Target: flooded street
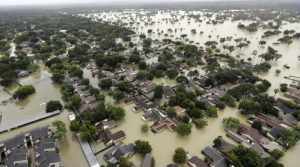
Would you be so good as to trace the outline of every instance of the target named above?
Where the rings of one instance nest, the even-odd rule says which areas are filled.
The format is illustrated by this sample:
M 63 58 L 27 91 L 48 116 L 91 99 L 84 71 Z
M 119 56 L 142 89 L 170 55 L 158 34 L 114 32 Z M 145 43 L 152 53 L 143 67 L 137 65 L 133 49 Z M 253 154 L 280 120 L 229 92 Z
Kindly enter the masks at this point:
M 46 112 L 45 111 L 46 103 L 51 100 L 60 100 L 61 97 L 59 89 L 53 84 L 50 77 L 50 73 L 45 70 L 42 66 L 40 70 L 25 78 L 20 79 L 19 83 L 23 85 L 32 85 L 36 88 L 36 93 L 31 96 L 20 102 L 11 101 L 6 104 L 0 106 L 0 110 L 2 113 L 2 120 L 1 125 L 6 126 L 20 121 L 20 120 L 33 118 Z M 9 92 L 13 95 L 13 90 Z
M 4 126 L 9 125 L 22 120 L 34 117 L 45 112 L 46 103 L 50 100 L 60 100 L 61 96 L 59 88 L 53 84 L 51 78 L 50 79 L 51 74 L 41 64 L 41 69 L 29 76 L 20 80 L 20 83 L 23 85 L 31 84 L 36 88 L 36 93 L 29 97 L 24 101 L 16 103 L 12 101 L 5 105 L 0 105 L 0 110 L 2 113 L 2 121 L 0 126 Z M 57 116 L 23 127 L 0 135 L 0 141 L 13 137 L 18 134 L 43 126 L 51 125 L 53 121 L 60 120 L 65 123 L 68 130 L 65 137 L 64 141 L 59 143 L 60 147 L 59 149 L 64 166 L 69 167 L 75 166 L 82 167 L 86 167 L 88 166 L 83 154 L 80 146 L 76 138 L 74 138 L 69 128 L 70 121 L 68 119 L 68 113 L 69 112 L 65 111 Z M 7 93 L 6 94 L 1 89 L 1 100 L 9 97 Z

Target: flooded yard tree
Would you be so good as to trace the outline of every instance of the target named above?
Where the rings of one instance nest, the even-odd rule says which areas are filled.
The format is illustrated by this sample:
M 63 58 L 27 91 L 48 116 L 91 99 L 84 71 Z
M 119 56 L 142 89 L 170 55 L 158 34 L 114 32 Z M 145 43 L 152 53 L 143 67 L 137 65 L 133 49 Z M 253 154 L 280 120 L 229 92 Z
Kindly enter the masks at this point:
M 64 138 L 67 131 L 65 123 L 61 121 L 56 121 L 52 123 L 52 124 L 55 129 L 54 133 L 54 137 L 59 140 L 62 140 Z
M 254 150 L 247 148 L 246 148 L 242 146 L 238 146 L 235 148 L 229 153 L 228 154 L 228 155 L 230 159 L 234 164 L 235 165 L 239 167 L 263 167 L 264 165 L 264 160 L 260 158 L 260 157 Z
M 47 102 L 46 107 L 46 111 L 47 113 L 56 111 L 60 111 L 64 108 L 63 107 L 60 101 L 54 100 L 50 100 L 52 101 Z
M 188 123 L 179 123 L 181 124 L 177 125 L 176 130 L 177 133 L 182 136 L 187 136 L 191 134 L 191 131 L 192 125 Z
M 184 164 L 187 160 L 187 155 L 186 151 L 182 148 L 177 148 L 175 151 L 174 155 L 173 156 L 173 161 L 176 163 L 180 164 Z
M 19 99 L 20 100 L 24 99 L 30 95 L 34 94 L 35 92 L 35 88 L 31 85 L 24 85 L 26 86 L 21 86 L 14 92 L 13 96 L 15 99 Z
M 137 140 L 133 143 L 135 143 L 135 147 L 134 148 L 136 152 L 144 156 L 145 155 L 148 153 L 150 153 L 152 150 L 152 148 L 150 144 L 148 143 L 150 142 L 139 140 Z

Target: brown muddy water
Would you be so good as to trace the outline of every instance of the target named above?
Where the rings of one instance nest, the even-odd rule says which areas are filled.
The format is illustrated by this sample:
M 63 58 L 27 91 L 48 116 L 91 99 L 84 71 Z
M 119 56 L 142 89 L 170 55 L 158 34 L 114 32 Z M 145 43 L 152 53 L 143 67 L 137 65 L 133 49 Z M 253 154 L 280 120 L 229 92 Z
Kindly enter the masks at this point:
M 189 12 L 181 11 L 160 11 L 151 15 L 146 15 L 151 12 L 144 10 L 127 10 L 116 12 L 103 12 L 87 14 L 83 14 L 80 16 L 88 17 L 96 21 L 100 19 L 109 22 L 127 26 L 138 34 L 144 34 L 149 38 L 161 40 L 165 38 L 182 41 L 188 43 L 194 44 L 198 46 L 204 46 L 205 41 L 214 40 L 219 41 L 220 37 L 225 37 L 230 36 L 234 38 L 247 38 L 251 43 L 249 46 L 241 49 L 237 48 L 230 54 L 238 59 L 243 59 L 252 58 L 251 62 L 255 64 L 263 61 L 257 55 L 265 52 L 268 46 L 275 48 L 283 56 L 277 61 L 271 62 L 272 67 L 268 73 L 259 75 L 273 83 L 269 91 L 269 95 L 274 95 L 274 89 L 278 89 L 281 83 L 286 83 L 290 84 L 294 82 L 285 79 L 284 76 L 296 76 L 300 77 L 300 62 L 297 57 L 300 56 L 300 41 L 296 40 L 290 45 L 284 44 L 274 45 L 278 38 L 282 37 L 282 35 L 262 39 L 268 43 L 264 46 L 260 46 L 259 43 L 264 32 L 267 31 L 260 28 L 256 33 L 251 33 L 238 29 L 237 26 L 241 21 L 234 22 L 227 20 L 222 24 L 213 25 L 207 24 L 208 18 L 202 17 L 202 23 L 196 21 L 192 18 L 187 17 L 190 14 L 204 14 L 200 11 L 193 11 Z M 238 113 L 236 109 L 230 109 L 228 108 L 219 114 L 219 118 L 208 120 L 208 126 L 202 130 L 198 130 L 194 128 L 192 134 L 185 138 L 180 137 L 173 133 L 166 131 L 159 134 L 147 133 L 149 134 L 142 134 L 140 128 L 144 123 L 141 118 L 141 115 L 128 112 L 125 120 L 118 129 L 125 130 L 127 136 L 126 143 L 133 142 L 138 139 L 148 140 L 153 147 L 153 154 L 155 157 L 157 165 L 162 166 L 172 161 L 172 157 L 174 150 L 178 147 L 184 148 L 193 155 L 200 155 L 200 151 L 206 146 L 211 144 L 214 138 L 221 135 L 224 136 L 224 132 L 222 126 L 222 119 L 228 117 L 235 117 L 245 121 Z M 287 152 L 281 160 L 286 167 L 299 167 L 300 143 Z M 280 29 L 282 31 L 289 29 L 300 30 L 300 23 L 286 23 L 285 21 Z M 172 81 L 161 79 L 153 81 L 158 84 L 170 85 L 177 84 Z M 153 57 L 148 63 L 152 63 L 157 61 L 157 57 Z M 185 33 L 188 36 L 183 40 L 180 36 Z M 191 33 L 192 28 L 196 30 L 196 34 Z M 290 69 L 284 68 L 284 64 L 290 66 Z M 146 33 L 150 28 L 154 33 Z M 281 72 L 278 76 L 275 70 L 280 70 Z M 252 21 L 243 21 L 244 24 L 248 24 Z M 134 157 L 134 161 L 139 162 L 138 158 Z M 234 44 L 233 40 L 232 42 L 226 42 L 226 44 Z M 257 54 L 253 55 L 254 50 Z
M 45 112 L 45 103 L 51 100 L 61 100 L 61 95 L 58 87 L 53 84 L 50 77 L 51 76 L 44 66 L 41 66 L 41 69 L 37 72 L 27 77 L 20 80 L 20 83 L 26 85 L 31 84 L 36 88 L 36 93 L 28 98 L 21 102 L 16 102 L 12 101 L 5 105 L 0 105 L 0 110 L 2 114 L 2 122 L 0 126 L 13 123 L 27 118 L 31 118 L 37 115 Z M 63 163 L 65 167 L 88 167 L 87 163 L 82 152 L 79 144 L 70 131 L 68 130 L 65 137 L 63 141 L 59 143 L 60 149 L 60 153 Z M 69 112 L 65 111 L 57 116 L 35 123 L 28 126 L 17 129 L 6 133 L 0 134 L 0 141 L 11 138 L 16 135 L 30 130 L 38 127 L 45 126 L 49 125 L 56 120 L 61 120 L 69 127 L 68 113 Z M 10 97 L 6 92 L 0 91 L 1 96 Z
M 165 166 L 172 162 L 172 158 L 174 151 L 177 147 L 183 147 L 191 155 L 196 155 L 203 158 L 201 154 L 201 150 L 205 148 L 206 146 L 211 145 L 213 141 L 216 137 L 221 136 L 226 137 L 225 132 L 222 126 L 222 119 L 230 117 L 238 118 L 241 122 L 246 123 L 246 119 L 240 115 L 236 109 L 231 108 L 227 108 L 224 110 L 219 112 L 219 118 L 214 118 L 208 119 L 208 126 L 202 129 L 197 129 L 193 126 L 191 135 L 186 137 L 182 137 L 178 135 L 174 132 L 167 130 L 160 133 L 155 134 L 150 131 L 146 133 L 141 133 L 141 126 L 145 124 L 151 125 L 151 122 L 144 121 L 142 118 L 142 113 L 133 113 L 132 110 L 134 106 L 133 104 L 122 104 L 120 105 L 126 109 L 126 117 L 117 128 L 113 129 L 113 131 L 121 130 L 125 131 L 127 137 L 124 141 L 125 144 L 132 143 L 136 140 L 144 140 L 149 141 L 153 149 L 152 154 L 154 157 L 156 166 Z M 135 163 L 136 166 L 139 166 L 142 159 L 139 155 L 135 155 L 131 160 Z M 103 162 L 102 155 L 103 157 L 103 153 L 97 156 L 99 161 Z M 99 147 L 102 147 L 102 144 L 99 144 Z

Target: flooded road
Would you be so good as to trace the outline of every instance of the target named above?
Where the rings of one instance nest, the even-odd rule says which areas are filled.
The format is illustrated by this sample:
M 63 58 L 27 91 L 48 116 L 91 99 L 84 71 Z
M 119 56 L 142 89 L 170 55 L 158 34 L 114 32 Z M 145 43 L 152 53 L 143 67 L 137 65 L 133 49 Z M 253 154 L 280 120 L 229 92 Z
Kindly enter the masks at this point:
M 20 121 L 24 119 L 31 118 L 37 115 L 45 113 L 46 102 L 50 100 L 61 100 L 61 96 L 59 88 L 53 84 L 51 79 L 51 75 L 44 66 L 41 65 L 40 70 L 34 73 L 28 77 L 21 79 L 20 82 L 23 85 L 31 84 L 36 88 L 36 93 L 32 95 L 23 101 L 15 103 L 16 102 L 12 101 L 5 105 L 0 105 L 0 109 L 3 118 L 0 126 L 6 126 L 4 125 Z M 0 134 L 0 141 L 13 137 L 18 134 L 25 132 L 38 127 L 45 126 L 49 125 L 56 120 L 60 120 L 64 122 L 68 130 L 65 137 L 64 141 L 60 142 L 60 153 L 63 163 L 65 167 L 71 167 L 75 166 L 82 167 L 88 167 L 87 163 L 81 150 L 81 147 L 68 128 L 70 123 L 68 119 L 68 113 L 69 112 L 65 111 L 57 116 L 32 124 L 28 126 L 17 129 L 6 133 Z M 9 95 L 1 90 L 0 89 L 1 99 L 9 97 Z
M 33 118 L 38 115 L 45 113 L 46 103 L 51 100 L 60 100 L 61 97 L 59 89 L 53 84 L 50 77 L 50 74 L 42 65 L 40 70 L 25 78 L 19 80 L 19 83 L 23 85 L 33 85 L 36 90 L 36 93 L 30 96 L 24 100 L 19 102 L 11 101 L 4 105 L 0 105 L 0 110 L 2 113 L 2 118 L 1 127 L 22 120 Z M 11 90 L 10 93 L 13 94 L 13 90 Z

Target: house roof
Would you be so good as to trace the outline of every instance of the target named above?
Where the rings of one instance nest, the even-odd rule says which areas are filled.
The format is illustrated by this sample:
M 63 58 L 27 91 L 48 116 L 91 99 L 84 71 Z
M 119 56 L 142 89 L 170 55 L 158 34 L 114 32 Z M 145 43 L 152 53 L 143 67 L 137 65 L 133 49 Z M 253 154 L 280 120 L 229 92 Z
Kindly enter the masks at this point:
M 253 140 L 254 138 L 255 142 L 260 143 L 267 140 L 264 136 L 259 133 L 258 130 L 255 129 L 251 127 L 249 127 L 245 125 L 241 124 L 239 129 L 239 133 L 242 134 L 249 135 Z
M 124 131 L 121 130 L 117 132 L 112 134 L 112 140 L 117 141 L 115 140 L 119 140 L 126 137 L 126 135 Z
M 214 162 L 220 161 L 220 160 L 224 159 L 224 158 L 220 152 L 214 148 L 209 146 L 208 146 L 203 150 L 203 154 L 205 155 Z
M 142 162 L 141 167 L 152 167 L 152 163 L 153 159 L 151 154 L 149 153 L 147 154 L 146 154 Z
M 221 141 L 220 146 L 219 145 L 217 149 L 222 152 L 225 153 L 229 152 L 234 149 L 235 146 L 233 144 L 229 143 L 226 141 L 221 137 L 217 138 Z
M 215 167 L 227 167 L 226 160 L 224 156 L 217 150 L 215 148 L 208 146 L 202 151 L 204 155 L 205 155 L 212 161 L 211 165 Z
M 169 164 L 165 167 L 178 167 L 178 165 L 176 164 Z
M 196 156 L 194 156 L 188 160 L 188 165 L 191 167 L 208 167 L 208 165 L 202 160 L 198 157 Z
M 134 146 L 133 144 L 129 144 L 127 145 L 117 145 L 113 146 L 110 150 L 105 153 L 103 157 L 106 161 L 112 162 L 112 161 L 116 163 L 116 161 L 118 161 L 121 157 L 126 156 L 129 154 L 133 154 L 134 152 Z

